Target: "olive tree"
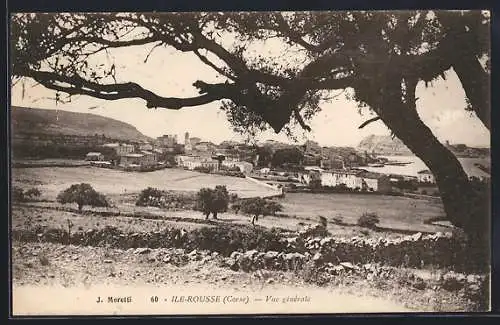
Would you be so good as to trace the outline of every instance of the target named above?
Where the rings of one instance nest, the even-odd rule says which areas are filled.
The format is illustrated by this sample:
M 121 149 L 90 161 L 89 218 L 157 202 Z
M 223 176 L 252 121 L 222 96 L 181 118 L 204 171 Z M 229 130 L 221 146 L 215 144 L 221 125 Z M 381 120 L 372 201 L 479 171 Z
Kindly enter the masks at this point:
M 95 207 L 108 207 L 109 203 L 104 195 L 94 190 L 90 184 L 84 183 L 74 184 L 68 188 L 60 192 L 57 197 L 57 202 L 62 204 L 71 203 L 76 203 L 80 212 L 82 211 L 83 206 L 87 205 Z
M 435 176 L 447 216 L 454 225 L 462 228 L 474 239 L 483 239 L 489 225 L 489 198 L 479 195 L 471 188 L 468 178 L 456 157 L 439 141 L 417 113 L 415 92 L 418 84 L 431 82 L 446 75 L 451 68 L 457 73 L 470 105 L 465 108 L 474 112 L 486 127 L 490 129 L 489 73 L 489 14 L 482 11 L 436 11 L 425 10 L 388 12 L 366 11 L 317 12 L 139 13 L 17 14 L 12 17 L 12 78 L 30 78 L 56 92 L 56 100 L 62 100 L 61 94 L 90 96 L 106 100 L 133 98 L 143 99 L 146 108 L 163 108 L 176 110 L 218 102 L 236 131 L 246 132 L 253 135 L 270 127 L 277 133 L 283 131 L 292 136 L 292 125 L 298 125 L 307 131 L 312 130 L 307 121 L 321 110 L 321 104 L 342 91 L 361 106 L 366 106 L 377 115 L 359 127 L 379 119 L 417 156 L 426 164 Z M 226 80 L 218 83 L 196 80 L 192 85 L 200 91 L 198 96 L 182 98 L 156 93 L 133 81 L 117 82 L 115 62 L 92 64 L 91 58 L 113 49 L 147 45 L 152 48 L 167 47 L 191 53 Z M 265 55 L 252 50 L 252 45 L 279 39 L 281 54 Z

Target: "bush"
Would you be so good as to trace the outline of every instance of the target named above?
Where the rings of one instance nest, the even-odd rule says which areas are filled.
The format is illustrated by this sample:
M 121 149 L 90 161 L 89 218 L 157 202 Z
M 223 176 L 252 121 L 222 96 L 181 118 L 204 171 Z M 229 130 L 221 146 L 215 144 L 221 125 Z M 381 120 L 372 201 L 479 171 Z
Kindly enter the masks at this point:
M 194 207 L 195 201 L 195 196 L 193 195 L 164 191 L 154 188 L 148 187 L 141 192 L 137 201 L 136 202 L 136 206 L 151 206 L 160 208 L 175 209 L 190 209 Z
M 380 222 L 379 218 L 376 213 L 362 213 L 364 214 L 358 218 L 357 224 L 358 226 L 372 229 L 376 228 L 378 223 Z
M 314 190 L 321 189 L 322 186 L 321 179 L 311 179 L 309 183 L 309 188 L 313 189 Z
M 137 206 L 144 206 L 153 205 L 151 204 L 155 199 L 159 200 L 163 195 L 162 191 L 159 190 L 155 188 L 149 187 L 143 190 L 142 190 L 136 203 Z
M 18 187 L 13 187 L 11 191 L 12 199 L 13 201 L 17 202 L 21 202 L 25 201 L 25 198 L 23 189 Z
M 78 210 L 81 211 L 84 205 L 89 205 L 95 207 L 108 207 L 109 203 L 104 195 L 94 190 L 90 184 L 84 183 L 74 184 L 65 190 L 59 193 L 57 197 L 57 202 L 64 204 L 69 203 L 76 203 L 78 206 Z
M 214 189 L 206 188 L 202 188 L 197 194 L 195 209 L 196 210 L 203 212 L 207 220 L 211 212 L 213 214 L 213 218 L 217 220 L 217 214 L 221 212 L 226 212 L 228 208 L 230 197 L 228 192 L 226 186 L 217 185 Z
M 40 197 L 41 193 L 39 189 L 35 188 L 32 188 L 25 191 L 21 188 L 17 187 L 13 187 L 11 192 L 12 198 L 12 200 L 18 202 L 22 202 L 31 201 L 39 197 Z

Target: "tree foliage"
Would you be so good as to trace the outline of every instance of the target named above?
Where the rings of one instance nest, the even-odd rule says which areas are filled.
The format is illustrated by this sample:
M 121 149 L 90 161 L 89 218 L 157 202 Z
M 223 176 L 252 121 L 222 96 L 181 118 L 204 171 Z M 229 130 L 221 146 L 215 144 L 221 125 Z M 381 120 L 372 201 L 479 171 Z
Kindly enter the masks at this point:
M 217 214 L 223 212 L 227 212 L 228 206 L 230 200 L 230 196 L 227 190 L 226 186 L 217 185 L 215 189 L 207 188 L 201 188 L 197 194 L 197 199 L 195 209 L 202 212 L 208 220 L 209 215 L 212 214 L 214 219 L 217 219 Z
M 273 155 L 271 163 L 273 167 L 282 167 L 290 164 L 299 165 L 301 164 L 304 158 L 304 154 L 297 148 L 293 147 L 294 148 L 285 148 L 276 150 Z
M 78 210 L 81 211 L 83 206 L 87 205 L 95 207 L 108 207 L 109 203 L 104 195 L 94 190 L 90 184 L 84 183 L 74 184 L 68 188 L 60 192 L 57 197 L 57 202 L 62 204 L 71 203 L 76 203 L 78 206 Z
M 241 201 L 238 206 L 238 210 L 241 210 L 244 214 L 251 215 L 252 219 L 251 221 L 254 226 L 256 220 L 257 222 L 259 216 L 274 215 L 278 212 L 282 211 L 283 207 L 280 203 L 273 201 L 267 200 L 263 198 L 258 197 L 256 198 L 252 198 L 246 199 Z

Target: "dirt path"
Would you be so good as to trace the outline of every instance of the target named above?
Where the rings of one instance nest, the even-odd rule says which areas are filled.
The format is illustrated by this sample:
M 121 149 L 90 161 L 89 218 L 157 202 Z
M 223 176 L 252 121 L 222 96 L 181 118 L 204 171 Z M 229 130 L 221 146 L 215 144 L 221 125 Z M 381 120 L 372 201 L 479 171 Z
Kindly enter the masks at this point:
M 116 249 L 70 246 L 51 244 L 13 244 L 13 307 L 16 314 L 94 314 L 183 314 L 187 313 L 204 314 L 237 313 L 297 313 L 396 312 L 413 311 L 393 299 L 376 298 L 358 290 L 328 286 L 322 287 L 306 284 L 293 273 L 262 271 L 252 273 L 236 272 L 218 266 L 217 259 L 206 261 L 192 261 L 183 266 L 176 266 L 155 258 L 155 252 L 140 254 Z M 173 302 L 174 297 L 189 296 L 214 296 L 215 302 Z M 133 303 L 107 303 L 108 297 L 131 297 Z M 97 297 L 104 299 L 105 303 L 97 303 Z M 152 297 L 158 297 L 158 302 L 151 302 Z M 193 299 L 207 299 L 201 297 Z

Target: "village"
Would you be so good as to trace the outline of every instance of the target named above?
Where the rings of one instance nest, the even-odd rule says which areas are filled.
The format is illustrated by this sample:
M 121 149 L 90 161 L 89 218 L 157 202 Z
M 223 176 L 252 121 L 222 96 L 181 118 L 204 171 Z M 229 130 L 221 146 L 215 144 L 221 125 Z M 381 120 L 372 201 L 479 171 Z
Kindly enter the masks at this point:
M 410 164 L 395 161 L 391 162 L 384 158 L 374 158 L 372 163 L 363 166 L 352 162 L 348 164 L 340 157 L 318 157 L 313 154 L 316 143 L 308 140 L 304 146 L 304 158 L 298 163 L 285 162 L 281 167 L 259 166 L 259 154 L 249 155 L 243 158 L 245 150 L 244 145 L 237 142 L 225 141 L 219 145 L 205 141 L 198 137 L 191 137 L 187 131 L 181 144 L 176 135 L 163 135 L 150 142 L 145 141 L 138 143 L 123 143 L 117 142 L 100 144 L 107 153 L 112 149 L 113 154 L 106 154 L 98 151 L 86 153 L 85 159 L 90 165 L 108 168 L 121 169 L 127 171 L 150 171 L 166 168 L 181 168 L 186 170 L 248 178 L 265 183 L 281 191 L 293 192 L 308 191 L 358 192 L 387 194 L 410 189 L 421 194 L 430 194 L 439 195 L 435 178 L 429 170 L 425 169 L 418 171 L 417 175 L 377 172 L 372 170 L 385 164 L 399 166 Z M 471 179 L 477 179 L 488 182 L 489 176 L 485 173 L 480 175 L 470 175 Z M 272 141 L 268 143 L 275 145 Z

